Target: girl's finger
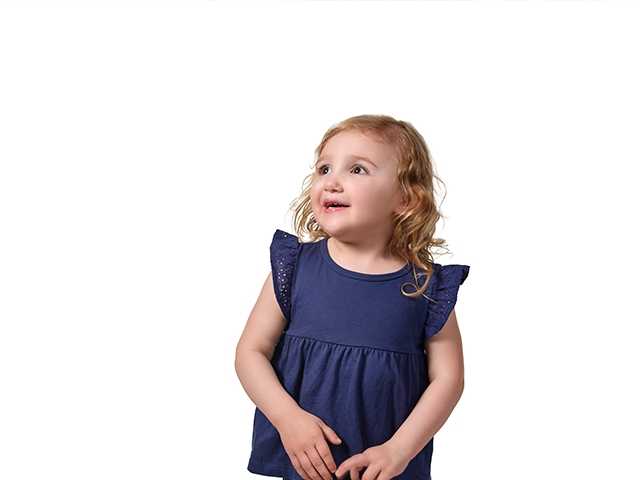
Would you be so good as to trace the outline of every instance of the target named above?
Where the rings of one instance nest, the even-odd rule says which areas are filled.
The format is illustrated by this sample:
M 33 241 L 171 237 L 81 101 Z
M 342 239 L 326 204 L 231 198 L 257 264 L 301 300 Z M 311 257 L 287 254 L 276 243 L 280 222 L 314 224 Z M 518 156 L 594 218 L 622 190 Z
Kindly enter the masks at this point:
M 331 472 L 335 472 L 337 467 L 334 460 L 330 450 L 326 442 L 322 441 L 315 445 L 316 449 L 318 452 L 324 463 Z
M 337 476 L 341 476 L 348 470 L 357 469 L 363 467 L 367 467 L 368 463 L 366 456 L 360 453 L 351 457 L 341 464 L 339 475 L 337 470 L 336 473 Z
M 313 446 L 312 450 L 306 451 L 308 457 L 315 469 L 323 480 L 332 480 L 332 474 L 328 469 L 318 451 Z
M 333 429 L 321 421 L 320 426 L 324 433 L 327 437 L 332 443 L 339 444 L 343 442 L 340 438 Z
M 306 451 L 301 454 L 301 462 L 305 471 L 310 479 L 315 480 L 321 480 L 321 476 L 316 470 L 313 464 Z
M 381 466 L 374 464 L 369 464 L 363 472 L 362 476 L 362 480 L 377 480 L 380 473 L 382 469 Z
M 313 480 L 313 476 L 312 478 L 307 471 L 306 467 L 300 459 L 304 457 L 307 462 L 309 461 L 306 458 L 306 457 L 303 452 L 301 455 L 296 455 L 295 458 L 295 462 L 293 462 L 297 472 L 304 480 Z
M 305 480 L 310 480 L 309 478 L 300 464 L 297 457 L 294 454 L 291 458 L 291 463 L 293 464 L 293 468 L 295 468 L 299 475 Z

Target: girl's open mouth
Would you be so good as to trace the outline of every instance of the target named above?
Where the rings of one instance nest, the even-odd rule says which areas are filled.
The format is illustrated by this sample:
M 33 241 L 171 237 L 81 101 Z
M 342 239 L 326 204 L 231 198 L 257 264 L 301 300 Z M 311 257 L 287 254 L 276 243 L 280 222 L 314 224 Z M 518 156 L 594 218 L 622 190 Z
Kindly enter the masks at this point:
M 326 213 L 340 212 L 345 209 L 351 206 L 339 201 L 333 200 L 327 200 L 323 203 L 322 208 Z
M 333 213 L 345 210 L 347 208 L 349 208 L 349 205 L 336 205 L 330 204 L 323 207 L 323 210 L 328 213 Z

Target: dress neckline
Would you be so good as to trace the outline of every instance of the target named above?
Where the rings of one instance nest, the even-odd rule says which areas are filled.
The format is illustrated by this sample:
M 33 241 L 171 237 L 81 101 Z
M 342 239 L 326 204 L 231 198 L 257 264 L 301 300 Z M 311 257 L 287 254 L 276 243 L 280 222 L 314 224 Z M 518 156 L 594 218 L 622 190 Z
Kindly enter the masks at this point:
M 353 271 L 345 268 L 338 264 L 331 256 L 328 249 L 328 237 L 326 237 L 321 240 L 321 246 L 322 256 L 333 270 L 341 274 L 349 277 L 367 281 L 381 281 L 396 278 L 404 275 L 411 269 L 411 264 L 408 262 L 398 270 L 392 272 L 377 274 Z

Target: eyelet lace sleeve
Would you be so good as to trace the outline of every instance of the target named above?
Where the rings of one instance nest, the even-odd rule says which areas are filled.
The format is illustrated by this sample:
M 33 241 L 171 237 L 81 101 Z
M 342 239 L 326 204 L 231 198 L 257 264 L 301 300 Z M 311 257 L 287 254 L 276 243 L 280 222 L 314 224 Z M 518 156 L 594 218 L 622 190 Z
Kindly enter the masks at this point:
M 469 265 L 462 265 L 456 264 L 446 265 L 434 264 L 434 269 L 432 281 L 433 282 L 427 290 L 427 296 L 433 300 L 427 300 L 429 304 L 426 322 L 425 323 L 425 339 L 434 336 L 444 326 L 456 303 L 460 285 L 462 285 L 467 277 L 470 269 Z
M 291 293 L 293 276 L 301 245 L 298 240 L 298 237 L 282 230 L 276 228 L 270 247 L 270 258 L 274 290 L 277 301 L 286 320 L 290 321 L 291 303 Z

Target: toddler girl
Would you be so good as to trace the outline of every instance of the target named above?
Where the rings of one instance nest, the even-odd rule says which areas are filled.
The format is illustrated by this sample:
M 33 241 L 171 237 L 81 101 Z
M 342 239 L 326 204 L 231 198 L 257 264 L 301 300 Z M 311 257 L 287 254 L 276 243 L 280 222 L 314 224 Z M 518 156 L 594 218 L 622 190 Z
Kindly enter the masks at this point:
M 314 170 L 305 180 L 303 191 L 295 206 L 295 235 L 276 229 L 270 247 L 271 272 L 266 279 L 237 346 L 235 368 L 243 386 L 255 405 L 249 472 L 291 480 L 339 478 L 381 480 L 429 480 L 434 433 L 442 427 L 463 391 L 463 361 L 460 335 L 454 310 L 459 288 L 469 274 L 469 265 L 435 263 L 432 249 L 446 246 L 445 241 L 434 236 L 440 214 L 435 202 L 433 165 L 423 137 L 410 124 L 387 116 L 361 115 L 344 120 L 327 131 L 315 152 Z

